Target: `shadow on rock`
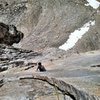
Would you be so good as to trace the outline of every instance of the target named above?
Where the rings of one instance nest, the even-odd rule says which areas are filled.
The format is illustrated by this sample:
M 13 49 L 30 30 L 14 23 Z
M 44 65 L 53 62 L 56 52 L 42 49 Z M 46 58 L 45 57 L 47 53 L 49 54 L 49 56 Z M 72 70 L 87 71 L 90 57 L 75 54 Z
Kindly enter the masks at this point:
M 22 32 L 18 31 L 16 27 L 13 25 L 7 25 L 1 22 L 0 23 L 0 43 L 3 44 L 9 45 L 13 45 L 13 43 L 19 43 L 20 41 L 24 36 L 24 34 Z

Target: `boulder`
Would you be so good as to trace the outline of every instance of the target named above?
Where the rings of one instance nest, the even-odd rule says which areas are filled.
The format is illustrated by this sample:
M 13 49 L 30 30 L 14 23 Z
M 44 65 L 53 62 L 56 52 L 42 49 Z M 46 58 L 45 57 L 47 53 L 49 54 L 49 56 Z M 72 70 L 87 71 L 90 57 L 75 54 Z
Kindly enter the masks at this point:
M 16 27 L 13 25 L 7 25 L 1 22 L 0 23 L 0 43 L 3 44 L 9 45 L 13 45 L 13 43 L 19 43 L 20 41 L 24 36 L 24 34 L 22 32 L 18 31 Z

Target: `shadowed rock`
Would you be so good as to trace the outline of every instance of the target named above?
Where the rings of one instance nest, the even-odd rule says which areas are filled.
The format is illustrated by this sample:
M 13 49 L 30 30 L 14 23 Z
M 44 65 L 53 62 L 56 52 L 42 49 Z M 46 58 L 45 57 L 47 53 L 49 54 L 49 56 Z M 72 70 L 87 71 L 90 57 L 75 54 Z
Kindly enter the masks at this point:
M 7 25 L 1 22 L 0 23 L 0 43 L 3 44 L 9 45 L 13 45 L 13 43 L 19 43 L 20 41 L 24 36 L 24 34 L 22 32 L 18 31 L 16 27 L 13 25 Z
M 100 65 L 93 65 L 90 67 L 100 67 Z
M 4 68 L 0 67 L 0 72 L 5 71 L 9 68 L 7 67 L 2 67 Z
M 2 87 L 4 82 L 2 78 L 0 81 L 0 87 Z

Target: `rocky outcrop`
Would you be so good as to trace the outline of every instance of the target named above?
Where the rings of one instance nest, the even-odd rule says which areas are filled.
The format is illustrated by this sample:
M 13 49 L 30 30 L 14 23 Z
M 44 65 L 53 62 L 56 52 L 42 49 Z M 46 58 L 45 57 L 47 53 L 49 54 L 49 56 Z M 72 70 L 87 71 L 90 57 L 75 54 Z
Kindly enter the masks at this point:
M 42 56 L 40 55 L 42 54 L 37 52 L 26 50 L 15 48 L 12 46 L 8 46 L 0 44 L 0 71 L 4 71 L 8 69 L 9 68 L 16 67 L 31 66 L 37 65 L 35 63 L 31 62 L 32 63 L 28 62 L 29 59 L 34 59 L 34 57 L 38 56 Z M 26 62 L 27 61 L 27 64 Z
M 0 44 L 13 45 L 13 43 L 19 43 L 20 41 L 24 36 L 24 34 L 22 32 L 18 31 L 16 27 L 13 25 L 7 25 L 3 23 L 0 23 Z
M 21 80 L 26 79 L 32 79 L 41 80 L 46 82 L 53 86 L 55 88 L 56 87 L 60 92 L 61 90 L 62 94 L 69 96 L 72 100 L 99 100 L 99 97 L 98 97 L 91 95 L 88 94 L 84 92 L 77 89 L 71 85 L 64 82 L 60 80 L 57 80 L 53 78 L 49 78 L 45 76 L 35 76 L 31 77 L 28 77 L 20 78 Z
M 99 1 L 100 3 L 100 0 L 96 0 Z

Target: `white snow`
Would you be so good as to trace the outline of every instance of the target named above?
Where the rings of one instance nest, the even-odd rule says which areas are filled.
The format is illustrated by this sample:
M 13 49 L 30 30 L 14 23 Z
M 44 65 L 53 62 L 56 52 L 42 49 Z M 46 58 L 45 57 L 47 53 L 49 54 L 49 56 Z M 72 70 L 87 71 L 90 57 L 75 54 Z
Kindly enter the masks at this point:
M 96 9 L 100 6 L 100 2 L 99 2 L 95 0 L 87 0 L 88 3 L 84 5 L 86 6 L 90 6 L 94 8 L 95 9 Z
M 83 35 L 84 34 L 88 31 L 91 25 L 95 25 L 95 21 L 89 21 L 89 22 L 83 25 L 80 29 L 74 31 L 74 33 L 73 31 L 69 37 L 68 41 L 58 48 L 65 50 L 68 50 L 72 48 L 79 39 L 81 39 L 81 38 Z
M 89 30 L 90 25 L 95 25 L 95 21 L 90 21 L 87 23 L 81 28 L 77 30 L 76 30 L 72 33 L 71 34 L 69 37 L 68 41 L 58 48 L 65 50 L 68 50 L 72 48 L 79 39 L 81 39 L 81 38 L 83 35 L 84 34 Z M 87 0 L 88 3 L 84 5 L 89 6 L 90 6 L 94 8 L 95 9 L 96 9 L 100 6 L 100 2 L 95 0 Z

